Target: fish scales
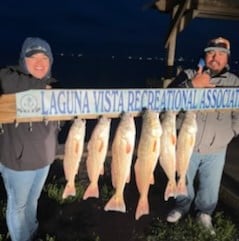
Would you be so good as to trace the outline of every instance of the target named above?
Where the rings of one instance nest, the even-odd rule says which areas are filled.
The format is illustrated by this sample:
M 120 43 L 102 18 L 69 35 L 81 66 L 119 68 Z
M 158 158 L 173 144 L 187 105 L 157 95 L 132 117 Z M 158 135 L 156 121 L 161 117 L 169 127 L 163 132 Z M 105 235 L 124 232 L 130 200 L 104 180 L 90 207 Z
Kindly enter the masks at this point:
M 162 133 L 161 122 L 160 124 L 159 113 L 150 110 L 146 110 L 143 114 L 141 133 L 137 150 L 137 157 L 134 168 L 137 187 L 140 195 L 137 206 L 135 216 L 136 221 L 143 215 L 149 214 L 149 210 L 148 195 L 150 185 L 154 183 L 154 171 L 159 158 L 160 150 L 160 137 Z
M 106 157 L 108 149 L 108 145 L 110 133 L 110 129 L 111 119 L 108 118 L 104 116 L 100 117 L 95 127 L 92 132 L 91 136 L 87 145 L 87 150 L 88 152 L 86 162 L 87 171 L 90 182 L 83 196 L 84 200 L 90 197 L 94 197 L 98 198 L 99 196 L 99 189 L 98 184 L 99 176 L 104 174 L 104 164 Z
M 64 172 L 67 182 L 63 192 L 62 196 L 63 200 L 69 196 L 74 196 L 76 195 L 75 184 L 75 177 L 78 171 L 84 147 L 84 142 L 86 125 L 86 121 L 78 118 L 79 119 L 75 119 L 69 130 L 67 138 L 65 145 L 65 150 L 63 164 Z
M 166 111 L 161 122 L 162 126 L 161 146 L 160 155 L 160 164 L 164 171 L 168 179 L 168 183 L 167 183 L 164 195 L 164 200 L 166 201 L 171 197 L 176 197 L 176 144 L 177 140 L 176 127 L 176 115 L 177 113 L 173 111 Z
M 188 167 L 193 150 L 195 143 L 196 136 L 197 130 L 196 113 L 193 111 L 187 111 L 178 135 L 176 151 L 176 166 L 177 174 L 179 178 L 177 185 L 177 195 L 186 195 L 188 194 L 186 186 L 186 175 Z
M 115 192 L 108 202 L 106 204 L 104 208 L 105 211 L 111 211 L 126 212 L 126 207 L 124 197 L 124 190 L 126 183 L 130 183 L 131 167 L 132 161 L 135 143 L 136 128 L 135 126 L 134 117 L 129 113 L 124 113 L 122 116 L 118 126 L 116 130 L 114 138 L 112 144 L 112 153 L 111 168 L 111 172 L 112 184 L 115 189 Z

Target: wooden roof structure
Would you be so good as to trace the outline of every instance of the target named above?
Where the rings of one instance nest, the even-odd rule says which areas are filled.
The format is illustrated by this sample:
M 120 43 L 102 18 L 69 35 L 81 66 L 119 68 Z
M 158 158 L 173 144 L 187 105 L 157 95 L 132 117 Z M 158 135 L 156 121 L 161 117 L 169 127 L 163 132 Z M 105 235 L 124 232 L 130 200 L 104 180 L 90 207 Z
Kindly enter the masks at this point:
M 188 23 L 192 20 L 197 17 L 202 18 L 209 18 L 231 20 L 239 20 L 239 0 L 155 0 L 152 7 L 158 10 L 163 13 L 171 14 L 171 21 L 168 33 L 165 40 L 165 48 L 167 48 L 167 66 L 170 70 L 174 65 L 174 60 L 175 56 L 176 42 L 177 34 L 183 30 L 184 30 Z

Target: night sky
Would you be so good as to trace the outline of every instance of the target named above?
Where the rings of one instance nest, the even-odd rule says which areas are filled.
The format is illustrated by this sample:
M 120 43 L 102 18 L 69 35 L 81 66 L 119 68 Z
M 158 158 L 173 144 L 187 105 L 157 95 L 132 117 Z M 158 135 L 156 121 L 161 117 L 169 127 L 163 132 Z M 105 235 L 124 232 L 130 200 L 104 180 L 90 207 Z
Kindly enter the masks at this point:
M 0 17 L 1 33 L 1 43 L 0 47 L 1 59 L 0 63 L 12 61 L 18 58 L 21 45 L 26 36 L 38 36 L 47 40 L 51 45 L 54 54 L 64 53 L 69 54 L 75 53 L 105 55 L 119 55 L 158 56 L 165 56 L 164 42 L 168 31 L 170 16 L 148 7 L 153 0 L 122 0 L 118 1 L 110 0 L 69 0 L 65 1 L 47 0 L 36 1 L 22 0 L 10 0 L 1 2 L 1 13 Z M 232 57 L 237 58 L 239 55 L 239 21 L 207 19 L 195 18 L 185 30 L 178 35 L 177 48 L 176 56 L 186 56 L 184 57 L 198 56 L 209 39 L 219 36 L 223 36 L 231 40 Z

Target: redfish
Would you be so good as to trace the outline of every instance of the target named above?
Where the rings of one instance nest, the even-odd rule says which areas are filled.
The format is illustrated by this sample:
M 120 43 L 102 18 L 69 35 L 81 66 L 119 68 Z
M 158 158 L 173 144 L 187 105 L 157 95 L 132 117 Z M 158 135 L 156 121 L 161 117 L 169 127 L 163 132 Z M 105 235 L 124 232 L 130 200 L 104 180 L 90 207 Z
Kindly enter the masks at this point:
M 166 111 L 161 122 L 162 128 L 161 142 L 160 159 L 160 164 L 164 171 L 168 179 L 168 182 L 165 191 L 164 196 L 164 200 L 166 201 L 171 197 L 176 197 L 176 143 L 177 139 L 176 128 L 176 112 L 172 111 Z
M 86 163 L 87 171 L 90 182 L 89 186 L 87 188 L 83 196 L 84 200 L 90 197 L 94 197 L 98 198 L 99 197 L 99 193 L 98 182 L 99 176 L 104 174 L 104 164 L 106 157 L 108 149 L 108 144 L 109 140 L 110 130 L 111 119 L 108 118 L 103 116 L 104 117 L 100 117 L 92 133 L 89 141 L 87 145 L 88 154 L 87 156 Z
M 78 171 L 84 147 L 84 142 L 86 125 L 86 121 L 79 118 L 75 119 L 69 130 L 67 138 L 65 145 L 65 150 L 63 164 L 64 171 L 65 177 L 67 181 L 62 197 L 64 199 L 68 197 L 69 196 L 75 196 L 76 194 L 75 183 L 75 177 Z
M 154 184 L 154 171 L 159 158 L 160 150 L 160 137 L 162 133 L 161 122 L 160 124 L 159 113 L 150 110 L 146 110 L 143 114 L 141 132 L 138 146 L 137 151 L 137 157 L 134 168 L 135 172 L 135 177 L 138 191 L 140 195 L 137 206 L 135 216 L 136 221 L 143 215 L 149 214 L 149 208 L 148 195 L 149 189 L 151 184 Z
M 104 208 L 105 212 L 110 210 L 113 211 L 126 212 L 126 207 L 124 197 L 124 190 L 126 183 L 130 183 L 131 173 L 131 168 L 135 142 L 136 129 L 135 125 L 134 118 L 130 113 L 123 113 L 116 131 L 112 144 L 112 151 L 111 172 L 112 184 L 115 189 L 115 192 L 108 202 L 106 204 Z
M 176 166 L 177 174 L 179 178 L 177 185 L 177 195 L 187 195 L 188 194 L 186 184 L 186 175 L 188 167 L 193 150 L 195 143 L 196 136 L 197 130 L 196 113 L 193 111 L 187 111 L 181 127 L 178 134 L 176 152 Z

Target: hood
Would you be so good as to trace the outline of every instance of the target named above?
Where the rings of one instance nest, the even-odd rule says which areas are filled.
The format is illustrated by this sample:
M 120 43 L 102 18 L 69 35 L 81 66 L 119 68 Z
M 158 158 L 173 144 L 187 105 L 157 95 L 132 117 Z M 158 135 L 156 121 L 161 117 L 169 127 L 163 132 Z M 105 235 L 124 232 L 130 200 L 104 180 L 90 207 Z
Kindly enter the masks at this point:
M 21 71 L 22 71 L 26 74 L 30 74 L 29 73 L 26 67 L 25 58 L 37 53 L 44 53 L 49 58 L 50 62 L 50 66 L 49 71 L 46 76 L 46 78 L 51 76 L 51 69 L 53 61 L 53 57 L 51 49 L 49 43 L 44 40 L 40 38 L 36 37 L 27 37 L 23 43 L 20 55 L 19 64 Z

